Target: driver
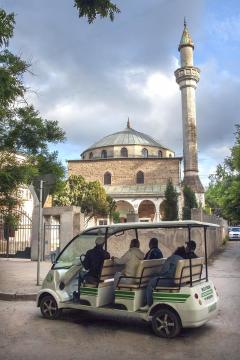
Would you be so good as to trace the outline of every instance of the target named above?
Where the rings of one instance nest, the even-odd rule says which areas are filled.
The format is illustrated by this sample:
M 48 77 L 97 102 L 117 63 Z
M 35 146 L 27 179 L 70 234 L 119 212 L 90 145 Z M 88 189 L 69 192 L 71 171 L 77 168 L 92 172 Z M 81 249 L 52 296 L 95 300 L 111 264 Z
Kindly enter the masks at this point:
M 94 248 L 87 251 L 87 252 L 83 261 L 83 265 L 86 270 L 88 270 L 88 272 L 84 275 L 84 279 L 86 283 L 94 284 L 98 283 L 101 272 L 102 266 L 105 259 L 110 259 L 110 254 L 105 250 L 103 248 L 105 242 L 105 238 L 100 236 L 96 238 L 95 243 L 96 244 Z

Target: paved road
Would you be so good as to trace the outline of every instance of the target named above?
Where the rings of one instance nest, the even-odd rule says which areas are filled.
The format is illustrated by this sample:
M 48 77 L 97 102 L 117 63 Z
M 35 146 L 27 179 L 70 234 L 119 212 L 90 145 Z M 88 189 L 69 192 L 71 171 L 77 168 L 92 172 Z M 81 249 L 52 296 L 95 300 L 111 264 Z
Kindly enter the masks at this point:
M 98 316 L 94 317 L 84 312 L 67 311 L 60 320 L 54 321 L 44 320 L 32 302 L 0 302 L 0 360 L 26 360 L 30 359 L 37 360 L 76 360 L 83 359 L 126 360 L 156 359 L 167 360 L 178 359 L 231 360 L 240 359 L 240 242 L 230 242 L 225 251 L 217 255 L 210 269 L 211 274 L 221 298 L 220 312 L 217 318 L 201 328 L 184 330 L 179 338 L 169 340 L 161 339 L 154 336 L 146 324 L 140 321 L 126 322 L 126 318 L 114 320 L 107 316 L 102 319 Z

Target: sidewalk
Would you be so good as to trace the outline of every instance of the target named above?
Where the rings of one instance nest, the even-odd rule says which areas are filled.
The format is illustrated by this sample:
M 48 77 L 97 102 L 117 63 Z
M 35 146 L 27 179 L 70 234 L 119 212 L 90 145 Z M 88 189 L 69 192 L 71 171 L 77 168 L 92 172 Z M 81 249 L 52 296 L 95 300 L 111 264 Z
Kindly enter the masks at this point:
M 7 258 L 0 258 L 0 300 L 35 300 L 37 293 L 41 287 L 36 285 L 37 281 L 37 262 L 26 259 Z M 48 261 L 40 262 L 40 284 L 41 284 L 50 268 L 52 264 Z

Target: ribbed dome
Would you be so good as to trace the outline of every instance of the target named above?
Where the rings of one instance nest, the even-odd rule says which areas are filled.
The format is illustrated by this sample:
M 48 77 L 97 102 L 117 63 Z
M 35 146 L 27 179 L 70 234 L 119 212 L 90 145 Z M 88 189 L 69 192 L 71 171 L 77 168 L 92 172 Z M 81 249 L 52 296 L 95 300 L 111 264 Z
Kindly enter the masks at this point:
M 109 135 L 96 142 L 86 150 L 84 151 L 88 151 L 93 149 L 100 148 L 108 146 L 115 146 L 120 145 L 118 146 L 127 145 L 139 145 L 152 146 L 156 147 L 165 148 L 158 142 L 151 137 L 145 134 L 132 129 L 128 122 L 128 126 L 122 131 L 117 132 Z

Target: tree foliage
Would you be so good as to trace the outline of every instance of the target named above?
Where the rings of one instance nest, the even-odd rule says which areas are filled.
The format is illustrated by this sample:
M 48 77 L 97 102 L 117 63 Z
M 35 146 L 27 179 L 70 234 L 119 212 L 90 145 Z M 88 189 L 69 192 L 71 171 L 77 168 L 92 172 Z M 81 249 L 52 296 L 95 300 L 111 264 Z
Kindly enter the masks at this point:
M 184 199 L 183 216 L 183 220 L 190 220 L 191 218 L 191 209 L 195 208 L 199 207 L 198 206 L 195 194 L 191 189 L 191 188 L 186 185 L 184 185 L 183 192 Z
M 120 13 L 120 9 L 114 4 L 111 1 L 107 0 L 74 0 L 74 5 L 77 9 L 79 14 L 79 17 L 87 17 L 89 24 L 94 22 L 95 19 L 96 21 L 97 16 L 100 16 L 100 18 L 107 18 L 109 17 L 111 21 L 113 21 L 115 16 L 115 14 Z
M 1 212 L 13 211 L 14 206 L 20 205 L 19 186 L 29 184 L 34 176 L 53 172 L 60 180 L 64 174 L 64 168 L 57 159 L 57 153 L 50 153 L 48 147 L 50 143 L 56 143 L 64 140 L 64 133 L 56 121 L 47 120 L 42 118 L 39 113 L 33 106 L 28 104 L 26 97 L 27 89 L 23 80 L 24 74 L 29 71 L 30 64 L 20 57 L 13 54 L 7 48 L 10 40 L 13 36 L 15 23 L 14 14 L 8 14 L 0 8 L 0 115 L 0 200 Z
M 163 216 L 163 220 L 167 221 L 171 221 L 178 220 L 178 195 L 176 190 L 173 185 L 171 180 L 169 179 L 167 183 L 167 184 L 165 192 L 165 199 L 163 205 L 163 211 L 164 215 Z
M 231 148 L 231 152 L 230 156 L 225 158 L 223 164 L 219 164 L 216 169 L 216 173 L 210 176 L 210 183 L 208 188 L 206 192 L 206 204 L 218 215 L 222 216 L 227 219 L 230 223 L 235 224 L 240 224 L 240 125 L 236 125 L 235 140 L 234 146 Z
M 54 195 L 54 205 L 61 206 L 77 206 L 81 207 L 81 212 L 85 214 L 89 219 L 93 217 L 95 218 L 109 215 L 112 216 L 116 207 L 115 201 L 108 195 L 106 193 L 104 189 L 101 185 L 99 181 L 93 181 L 87 182 L 82 176 L 78 175 L 72 175 L 66 181 L 64 185 L 63 189 Z

